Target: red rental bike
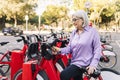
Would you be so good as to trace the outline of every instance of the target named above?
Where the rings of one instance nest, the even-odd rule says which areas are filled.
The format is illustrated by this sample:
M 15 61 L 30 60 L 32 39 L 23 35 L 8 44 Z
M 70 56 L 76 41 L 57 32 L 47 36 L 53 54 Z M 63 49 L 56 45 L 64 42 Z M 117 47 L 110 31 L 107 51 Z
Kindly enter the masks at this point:
M 54 33 L 52 29 L 51 30 L 51 35 L 52 36 L 48 37 L 49 39 L 46 40 L 52 39 L 51 38 L 51 37 L 55 40 L 54 41 L 51 46 L 56 46 L 61 48 L 66 47 L 69 42 L 69 37 L 67 32 L 67 34 L 63 32 L 63 29 L 61 33 Z M 56 56 L 55 57 L 57 61 L 54 60 L 56 66 L 60 73 L 65 67 L 67 67 L 68 66 L 71 60 L 71 56 L 72 57 L 70 53 L 66 54 L 63 54 L 65 55 L 60 54 Z M 49 42 L 50 41 L 48 41 L 48 42 Z
M 44 70 L 47 71 L 47 74 L 48 74 L 50 79 L 53 80 L 53 76 L 54 76 L 54 80 L 58 80 L 58 76 L 56 76 L 56 70 L 55 70 L 56 68 L 53 67 L 55 66 L 55 61 L 58 61 L 56 60 L 58 57 L 53 56 L 51 53 L 49 53 L 49 50 L 48 53 L 46 53 L 47 51 L 46 51 L 48 46 L 43 42 L 41 47 L 41 57 L 43 58 L 40 60 L 40 64 L 39 65 L 36 65 L 38 68 L 37 69 L 42 69 L 42 73 L 46 74 L 44 71 Z M 31 73 L 26 71 L 31 71 L 31 68 L 28 68 L 28 65 L 32 65 L 30 63 L 35 61 L 31 61 L 31 59 L 33 60 L 33 59 L 36 59 L 36 58 L 38 59 L 40 59 L 39 55 L 40 56 L 39 54 L 40 54 L 40 50 L 39 50 L 39 42 L 36 43 L 33 43 L 29 45 L 28 52 L 27 52 L 28 60 L 30 60 L 30 61 L 27 62 L 23 64 L 23 69 L 21 69 L 14 76 L 13 80 L 18 80 L 22 73 L 22 78 L 25 80 L 26 80 L 27 78 L 30 78 L 30 76 L 24 76 L 24 74 L 26 74 L 26 72 L 27 72 L 27 75 L 28 73 Z M 24 67 L 25 64 L 27 67 Z M 34 38 L 32 38 L 34 40 Z M 43 41 L 45 40 L 43 39 Z M 37 58 L 38 56 L 39 58 Z M 37 73 L 36 71 L 35 73 Z M 27 69 L 30 69 L 30 70 Z M 46 65 L 46 64 L 48 64 Z M 41 73 L 41 71 L 40 72 Z M 58 72 L 58 73 L 60 73 Z M 58 74 L 58 75 L 60 75 Z M 28 77 L 26 78 L 26 77 Z M 49 47 L 50 48 L 50 47 Z M 30 66 L 29 67 L 30 67 Z M 38 70 L 39 71 L 39 70 Z M 32 76 L 32 75 L 31 75 Z M 33 79 L 33 78 L 32 79 Z M 30 80 L 30 79 L 29 80 Z
M 40 40 L 38 39 L 39 37 L 34 34 L 32 35 L 26 35 L 26 39 L 27 37 L 26 41 L 28 45 L 27 48 L 27 52 L 25 54 L 25 61 L 29 61 L 31 59 L 30 55 L 29 57 L 27 53 L 31 52 L 32 48 L 34 48 L 33 46 L 31 49 L 31 45 L 34 43 L 37 43 L 38 49 L 37 47 L 38 50 L 37 51 L 40 51 L 40 47 L 39 43 L 40 45 Z M 22 76 L 22 68 L 21 68 L 17 70 L 13 77 L 13 80 L 21 80 Z M 17 79 L 15 78 L 17 73 L 20 73 L 18 75 L 20 76 L 17 76 Z M 37 50 L 33 50 L 35 51 Z M 35 48 L 36 48 L 36 47 L 35 46 Z M 28 49 L 29 49 L 29 50 L 28 51 Z
M 50 45 L 47 43 L 42 43 L 41 46 L 41 53 L 38 49 L 38 43 L 34 43 L 32 44 L 31 44 L 28 50 L 28 55 L 30 59 L 31 57 L 30 61 L 26 62 L 23 64 L 23 68 L 22 71 L 18 72 L 14 78 L 13 80 L 17 80 L 17 79 L 21 73 L 22 75 L 22 80 L 60 80 L 60 76 L 59 78 L 60 73 L 57 68 L 55 64 L 55 61 L 57 61 L 55 57 L 52 54 L 52 52 L 51 45 Z M 93 77 L 95 78 L 93 79 L 101 80 L 102 80 L 102 79 L 99 72 L 95 72 L 94 74 L 90 75 L 88 75 L 86 69 L 85 72 L 83 76 L 84 76 L 83 79 L 84 80 L 89 80 Z
M 1 58 L 0 59 L 0 66 L 2 70 L 3 68 L 4 73 L 7 73 L 9 70 L 10 68 L 10 79 L 12 80 L 13 76 L 16 72 L 18 70 L 21 68 L 22 68 L 22 64 L 23 64 L 25 58 L 25 54 L 28 46 L 28 43 L 26 41 L 24 36 L 20 36 L 22 37 L 22 39 L 18 39 L 18 41 L 22 41 L 23 39 L 24 45 L 22 49 L 23 50 L 17 49 L 15 49 L 11 51 L 7 51 L 6 53 L 0 53 L 1 54 L 2 54 Z

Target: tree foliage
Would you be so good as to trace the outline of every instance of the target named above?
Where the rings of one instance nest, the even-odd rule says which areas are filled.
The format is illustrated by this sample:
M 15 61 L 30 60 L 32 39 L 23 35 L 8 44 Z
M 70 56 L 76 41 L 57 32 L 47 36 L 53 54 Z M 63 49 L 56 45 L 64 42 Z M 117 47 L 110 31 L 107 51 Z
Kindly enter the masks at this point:
M 26 14 L 27 13 L 31 15 L 35 14 L 33 13 L 34 11 L 33 12 L 34 8 L 35 6 L 36 8 L 36 4 L 37 0 L 0 0 L 0 5 L 1 3 L 0 8 L 0 16 L 1 18 L 5 16 L 5 19 L 8 20 L 14 19 L 14 24 L 16 25 L 17 24 L 17 20 L 24 20 L 24 17 Z
M 89 15 L 88 13 L 90 20 L 94 21 L 94 23 L 98 23 L 98 25 L 101 19 L 101 23 L 107 23 L 114 19 L 115 16 L 114 15 L 120 11 L 120 0 L 88 0 L 88 1 L 84 0 L 73 0 L 74 2 L 74 6 L 73 4 L 74 10 L 77 10 L 82 9 L 87 11 L 86 6 L 85 8 L 85 3 L 89 1 L 90 2 L 91 2 L 91 4 L 92 6 L 88 8 L 90 13 Z
M 47 7 L 47 8 L 45 12 L 44 12 L 42 17 L 42 21 L 45 21 L 42 23 L 46 24 L 50 24 L 49 25 L 53 23 L 59 24 L 58 23 L 62 18 L 66 19 L 67 17 L 67 8 L 64 6 L 60 6 L 50 5 L 48 6 Z
M 72 1 L 74 2 L 70 5 L 72 5 L 70 9 L 74 9 L 75 11 L 81 9 L 82 9 L 88 12 L 89 18 L 92 22 L 93 20 L 95 24 L 103 23 L 107 23 L 113 20 L 115 20 L 119 25 L 120 21 L 120 16 L 119 18 L 120 10 L 120 0 L 61 0 L 61 2 L 63 1 L 62 5 L 63 3 L 67 4 L 65 3 Z M 33 23 L 37 23 L 38 21 L 38 17 L 35 12 L 35 8 L 37 7 L 37 1 L 39 0 L 0 0 L 0 23 L 3 27 L 5 26 L 5 22 L 9 21 L 17 25 L 19 23 L 17 22 L 21 22 L 25 21 L 25 15 L 28 15 L 29 17 L 29 21 L 31 21 Z M 41 17 L 41 23 L 50 25 L 54 23 L 57 24 L 61 21 L 67 19 L 68 19 L 68 11 L 69 9 L 67 8 L 68 6 L 48 5 L 47 8 Z M 90 2 L 91 6 L 88 8 L 85 7 L 85 3 L 87 2 Z

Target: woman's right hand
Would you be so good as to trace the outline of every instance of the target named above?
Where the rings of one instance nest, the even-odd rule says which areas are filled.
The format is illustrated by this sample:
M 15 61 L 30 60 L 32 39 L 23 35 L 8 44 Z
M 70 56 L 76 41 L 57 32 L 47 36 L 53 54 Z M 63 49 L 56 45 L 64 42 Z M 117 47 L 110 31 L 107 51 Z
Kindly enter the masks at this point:
M 60 48 L 53 46 L 52 48 L 52 52 L 55 56 L 60 50 Z

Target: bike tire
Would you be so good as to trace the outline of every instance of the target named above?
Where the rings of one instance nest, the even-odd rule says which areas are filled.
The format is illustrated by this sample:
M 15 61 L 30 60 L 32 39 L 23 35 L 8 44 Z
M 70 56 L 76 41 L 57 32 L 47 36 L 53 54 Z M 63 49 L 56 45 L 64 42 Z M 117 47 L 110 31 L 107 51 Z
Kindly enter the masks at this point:
M 46 73 L 44 72 L 46 71 L 41 70 L 41 72 L 40 70 L 36 76 L 36 80 L 49 80 L 49 79 Z M 17 71 L 13 77 L 13 80 L 22 80 L 21 77 L 22 79 L 21 75 L 22 77 L 22 71 L 24 70 L 21 69 Z
M 4 74 L 7 74 L 8 73 L 10 69 L 10 65 L 8 64 L 0 64 L 0 69 L 2 69 Z M 7 62 L 9 61 L 9 57 L 7 55 L 3 58 L 2 62 L 8 61 Z M 1 59 L 3 55 L 4 57 L 4 53 L 0 52 L 0 55 Z
M 100 60 L 98 65 L 102 68 L 113 68 L 117 63 L 117 54 L 116 53 L 112 51 L 107 51 L 109 52 L 113 54 L 114 55 L 107 54 L 103 54 L 110 60 L 108 62 L 104 61 L 102 61 Z
M 45 71 L 44 70 L 40 70 L 36 76 L 36 80 L 49 80 L 49 79 Z
M 22 71 L 24 70 L 20 69 L 14 74 L 14 75 L 12 80 L 22 80 Z
M 101 71 L 101 75 L 103 79 L 104 80 L 120 80 L 120 73 L 113 69 L 107 68 L 102 68 Z
M 55 64 L 58 71 L 61 72 L 65 69 L 64 63 L 63 63 L 61 59 L 60 59 L 55 63 L 57 64 Z
M 5 76 L 5 75 L 2 69 L 0 69 L 0 76 Z

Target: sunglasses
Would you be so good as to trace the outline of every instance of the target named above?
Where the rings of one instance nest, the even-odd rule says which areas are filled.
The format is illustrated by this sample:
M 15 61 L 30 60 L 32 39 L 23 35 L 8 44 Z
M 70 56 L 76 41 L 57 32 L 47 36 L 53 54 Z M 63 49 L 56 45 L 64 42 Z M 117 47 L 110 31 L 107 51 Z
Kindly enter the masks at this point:
M 73 18 L 72 21 L 75 22 L 80 19 L 78 18 Z
M 84 19 L 80 17 L 78 18 L 73 18 L 72 21 L 74 22 L 80 19 Z

